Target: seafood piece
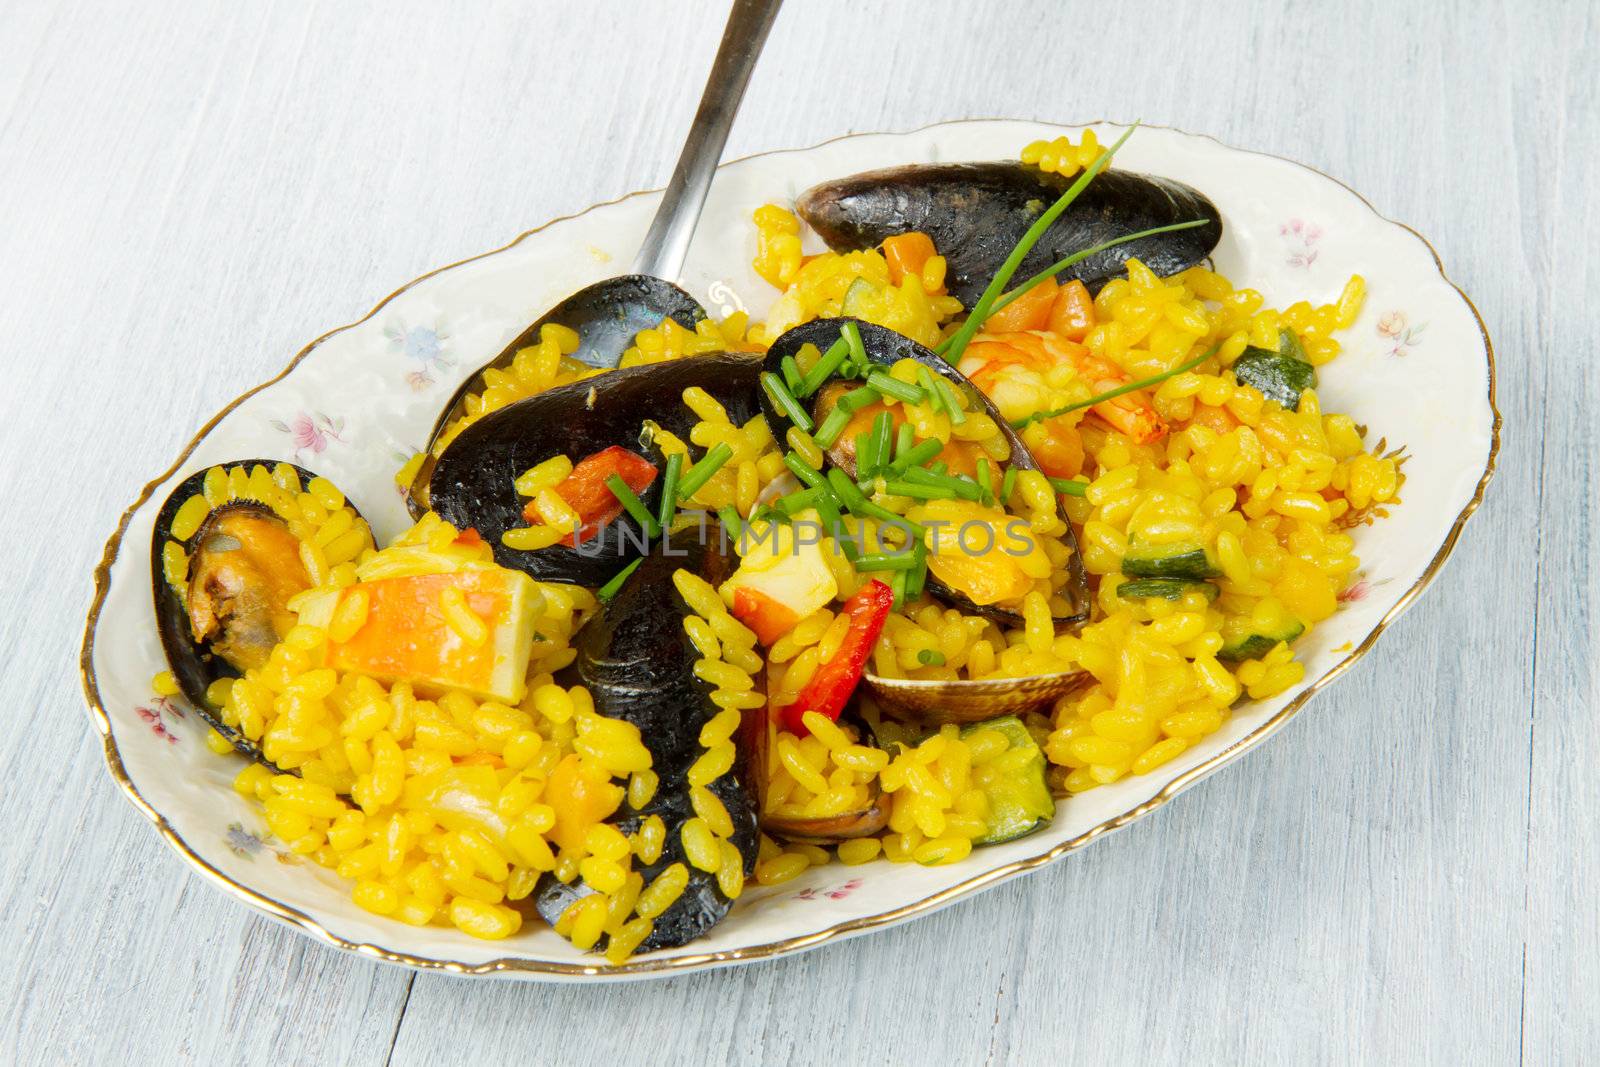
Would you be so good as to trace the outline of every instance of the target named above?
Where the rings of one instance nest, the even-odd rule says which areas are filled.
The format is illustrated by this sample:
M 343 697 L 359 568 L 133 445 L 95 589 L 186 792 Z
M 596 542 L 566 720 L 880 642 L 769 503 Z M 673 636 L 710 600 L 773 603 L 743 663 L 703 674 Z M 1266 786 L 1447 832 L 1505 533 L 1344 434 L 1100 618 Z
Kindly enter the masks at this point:
M 666 843 L 657 861 L 635 865 L 647 884 L 671 864 L 684 863 L 689 869 L 688 886 L 660 916 L 639 951 L 677 946 L 699 936 L 722 919 L 733 904 L 714 875 L 689 864 L 681 830 L 694 813 L 687 773 L 704 752 L 699 731 L 722 710 L 710 699 L 714 688 L 693 670 L 699 654 L 681 622 L 695 611 L 682 597 L 674 581 L 674 572 L 685 569 L 715 586 L 725 580 L 736 564 L 719 525 L 710 522 L 702 529 L 679 529 L 647 556 L 573 641 L 577 657 L 561 682 L 587 686 L 599 715 L 636 725 L 649 752 L 659 783 L 652 799 L 640 809 L 624 807 L 611 821 L 622 833 L 631 835 L 653 814 L 666 824 Z M 739 752 L 731 768 L 706 786 L 730 814 L 735 832 L 727 839 L 745 859 L 744 874 L 752 872 L 757 854 L 756 806 L 749 780 L 749 757 L 757 716 L 746 712 L 746 722 L 734 739 Z M 572 903 L 593 891 L 578 879 L 568 885 L 547 874 L 534 893 L 538 912 L 553 925 Z
M 818 353 L 826 353 L 840 336 L 846 322 L 856 324 L 869 363 L 886 369 L 903 359 L 915 360 L 962 397 L 968 410 L 983 413 L 992 419 L 1004 440 L 1009 454 L 1005 463 L 1020 470 L 1039 470 L 1039 466 L 1024 443 L 980 389 L 954 367 L 927 348 L 895 332 L 873 324 L 849 319 L 820 319 L 798 326 L 779 337 L 768 350 L 764 365 L 768 373 L 780 377 L 785 358 L 793 359 L 806 345 L 813 345 Z M 1013 627 L 1024 623 L 1020 613 L 996 604 L 997 597 L 969 595 L 941 579 L 938 571 L 931 565 L 927 589 L 938 599 Z M 1069 526 L 1062 540 L 1069 550 L 1070 580 L 1061 591 L 1072 610 L 1055 618 L 1060 628 L 1086 621 L 1090 602 L 1086 577 L 1074 534 Z M 969 473 L 985 463 L 993 470 L 995 466 L 975 443 L 951 440 L 937 454 L 954 473 Z M 854 446 L 841 444 L 844 439 L 856 440 L 851 428 L 866 413 L 884 408 L 880 403 L 861 407 L 851 415 L 852 422 L 828 447 L 828 460 L 853 478 L 858 476 Z M 852 389 L 837 373 L 826 378 L 816 387 L 813 424 L 819 426 Z M 761 404 L 776 438 L 783 439 L 793 419 L 768 388 L 761 389 Z M 998 536 L 989 542 L 992 549 L 1000 542 Z
M 868 672 L 864 681 L 892 717 L 933 725 L 948 723 L 967 725 L 1044 706 L 1093 680 L 1086 671 L 1073 671 L 1013 678 L 952 680 L 891 678 Z
M 613 369 L 639 332 L 656 327 L 669 318 L 690 331 L 707 316 L 703 308 L 682 289 L 664 280 L 646 275 L 624 275 L 587 286 L 557 304 L 506 345 L 502 352 L 463 381 L 444 406 L 430 431 L 424 451 L 426 456 L 407 494 L 407 504 L 415 519 L 430 507 L 426 492 L 438 457 L 440 437 L 467 413 L 467 399 L 486 390 L 488 372 L 505 372 L 514 362 L 518 353 L 538 343 L 545 325 L 556 324 L 577 333 L 577 349 L 563 357 L 600 369 Z
M 287 606 L 289 599 L 312 585 L 299 554 L 300 543 L 289 531 L 287 525 L 264 505 L 239 500 L 214 509 L 191 540 L 192 548 L 185 604 L 193 637 L 239 671 L 264 666 L 273 647 L 286 635 L 296 619 Z
M 158 512 L 151 543 L 152 587 L 158 634 L 179 691 L 207 723 L 243 754 L 266 763 L 259 746 L 223 719 L 220 705 L 208 693 L 214 683 L 265 665 L 273 649 L 297 621 L 288 601 L 327 577 L 309 572 L 308 563 L 323 570 L 331 553 L 350 560 L 373 542 L 365 521 L 330 484 L 297 465 L 264 460 L 249 460 L 196 472 L 178 484 Z M 322 490 L 312 512 L 323 517 L 314 522 L 305 518 L 302 489 Z
M 603 376 L 552 389 L 502 408 L 472 423 L 449 444 L 432 471 L 428 494 L 435 512 L 458 529 L 472 528 L 492 546 L 497 562 L 541 580 L 600 586 L 645 551 L 646 532 L 626 513 L 593 529 L 577 547 L 558 544 L 536 550 L 510 548 L 502 540 L 507 531 L 525 527 L 527 501 L 516 489 L 517 478 L 532 467 L 556 456 L 588 457 L 614 446 L 654 454 L 648 422 L 687 440 L 697 417 L 675 401 L 685 388 L 698 385 L 720 402 L 737 423 L 755 416 L 759 358 L 735 353 L 715 353 L 609 372 Z M 652 509 L 661 492 L 661 479 L 657 478 L 640 494 L 643 503 Z
M 860 809 L 827 816 L 808 817 L 782 814 L 767 810 L 767 796 L 773 758 L 772 754 L 779 718 L 768 712 L 761 712 L 770 718 L 765 729 L 753 730 L 752 779 L 756 787 L 761 829 L 771 836 L 795 843 L 828 846 L 854 838 L 872 836 L 880 832 L 887 826 L 890 813 L 890 801 L 883 794 L 876 776 L 869 782 L 866 802 Z M 883 748 L 862 723 L 859 728 L 863 746 Z
M 1014 161 L 903 166 L 871 171 L 817 185 L 798 197 L 796 212 L 819 233 L 831 249 L 842 252 L 876 247 L 888 237 L 915 231 L 927 234 L 948 263 L 947 290 L 970 309 L 1031 224 L 1071 185 L 1073 180 Z M 1109 168 L 1097 176 L 1024 258 L 1016 277 L 1025 278 L 1066 257 L 1104 242 L 1152 228 L 1204 217 L 1211 225 L 1139 239 L 1090 256 L 1058 275 L 1059 280 L 1080 279 L 1093 291 L 1122 271 L 1128 258 L 1137 258 L 1160 276 L 1170 276 L 1201 262 L 1214 249 L 1222 234 L 1221 214 L 1203 194 L 1181 182 Z
M 1097 394 L 1118 389 L 1133 380 L 1124 370 L 1093 355 L 1087 347 L 1047 331 L 979 333 L 964 351 L 959 367 L 1009 419 L 1030 413 L 1037 408 L 1039 395 L 1046 393 L 1045 376 L 1058 367 L 1067 366 Z M 1099 419 L 1139 444 L 1151 443 L 1165 436 L 1169 427 L 1154 407 L 1146 389 L 1104 400 L 1090 409 Z M 1041 462 L 1049 475 L 1074 477 L 1079 471 L 1052 469 L 1050 462 Z
M 841 608 L 840 616 L 848 618 L 849 626 L 832 658 L 819 666 L 786 706 L 769 706 L 765 729 L 758 732 L 755 759 L 762 827 L 773 835 L 799 843 L 834 844 L 846 839 L 876 834 L 888 824 L 889 806 L 875 777 L 859 809 L 826 815 L 784 814 L 780 807 L 768 809 L 770 776 L 781 769 L 781 761 L 775 756 L 774 741 L 779 727 L 802 737 L 809 731 L 807 719 L 820 730 L 824 725 L 819 718 L 836 724 L 846 711 L 894 602 L 890 586 L 876 580 L 865 583 Z M 857 731 L 864 746 L 880 747 L 864 726 Z

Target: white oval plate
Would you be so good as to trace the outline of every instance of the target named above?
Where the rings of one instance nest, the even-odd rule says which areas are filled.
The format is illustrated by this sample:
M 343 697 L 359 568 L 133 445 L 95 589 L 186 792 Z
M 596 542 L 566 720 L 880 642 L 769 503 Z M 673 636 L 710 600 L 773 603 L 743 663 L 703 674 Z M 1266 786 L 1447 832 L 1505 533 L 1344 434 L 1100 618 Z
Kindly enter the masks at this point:
M 642 192 L 545 225 L 499 250 L 438 270 L 402 288 L 360 321 L 316 339 L 274 380 L 242 396 L 207 424 L 171 468 L 144 488 L 108 543 L 97 573 L 81 658 L 85 694 L 112 776 L 180 856 L 230 894 L 330 944 L 387 961 L 462 973 L 577 980 L 662 975 L 786 954 L 914 917 L 1061 857 L 1155 809 L 1186 787 L 1262 742 L 1361 655 L 1435 575 L 1482 496 L 1499 443 L 1492 352 L 1480 319 L 1419 234 L 1381 217 L 1349 188 L 1304 166 L 1173 130 L 1145 127 L 1128 142 L 1116 165 L 1184 180 L 1211 197 L 1226 220 L 1216 266 L 1239 284 L 1260 289 L 1270 306 L 1330 301 L 1353 271 L 1366 275 L 1369 293 L 1363 315 L 1343 337 L 1345 353 L 1320 376 L 1324 407 L 1350 413 L 1372 433 L 1408 450 L 1404 502 L 1390 518 L 1355 532 L 1364 570 L 1339 612 L 1296 646 L 1308 668 L 1304 684 L 1271 700 L 1242 705 L 1221 731 L 1157 771 L 1066 800 L 1049 829 L 945 867 L 829 865 L 781 887 L 748 891 L 727 920 L 699 941 L 607 969 L 536 923 L 506 942 L 482 942 L 442 927 L 412 928 L 366 914 L 334 875 L 290 855 L 267 835 L 256 811 L 229 788 L 238 763 L 209 753 L 196 718 L 153 698 L 148 683 L 164 663 L 153 625 L 148 547 L 155 511 L 177 480 L 211 464 L 251 457 L 292 459 L 329 477 L 355 501 L 385 540 L 407 525 L 392 471 L 422 443 L 438 409 L 462 379 L 563 295 L 626 268 L 659 198 Z M 719 172 L 683 279 L 687 289 L 719 316 L 744 307 L 760 316 L 775 294 L 748 267 L 755 247 L 749 213 L 765 201 L 786 202 L 814 182 L 892 164 L 1014 157 L 1029 140 L 1082 129 L 1011 120 L 945 123 L 908 133 L 852 135 L 805 150 L 768 153 L 727 164 Z M 1107 143 L 1121 131 L 1104 124 L 1096 132 Z

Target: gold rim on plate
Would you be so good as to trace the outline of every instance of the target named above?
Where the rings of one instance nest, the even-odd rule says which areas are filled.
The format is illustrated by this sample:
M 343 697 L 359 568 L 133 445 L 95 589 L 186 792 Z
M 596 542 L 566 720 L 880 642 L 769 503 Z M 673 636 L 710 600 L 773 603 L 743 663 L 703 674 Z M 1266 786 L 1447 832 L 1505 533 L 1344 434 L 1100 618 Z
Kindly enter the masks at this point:
M 385 962 L 461 975 L 539 975 L 616 978 L 698 969 L 710 964 L 758 961 L 811 948 L 847 935 L 882 927 L 932 911 L 991 884 L 1040 868 L 1158 809 L 1189 786 L 1275 733 L 1320 691 L 1351 668 L 1434 579 L 1455 548 L 1465 524 L 1480 505 L 1496 467 L 1503 420 L 1496 403 L 1496 370 L 1493 345 L 1476 305 L 1446 273 L 1437 249 L 1415 228 L 1384 216 L 1351 186 L 1303 163 L 1270 153 L 1235 148 L 1208 134 L 1193 134 L 1172 126 L 1143 125 L 1210 141 L 1226 149 L 1279 160 L 1307 170 L 1343 188 L 1381 220 L 1409 232 L 1429 250 L 1441 278 L 1454 289 L 1473 316 L 1482 337 L 1487 360 L 1488 402 L 1493 415 L 1489 453 L 1476 488 L 1423 573 L 1354 649 L 1266 722 L 1201 764 L 1172 780 L 1150 799 L 1037 855 L 993 868 L 915 902 L 869 916 L 848 920 L 815 932 L 733 950 L 658 958 L 643 957 L 617 966 L 563 963 L 506 956 L 478 964 L 422 957 L 340 937 L 303 912 L 234 881 L 197 854 L 166 819 L 146 801 L 125 771 L 100 694 L 92 657 L 98 624 L 123 537 L 133 516 L 180 467 L 219 422 L 245 400 L 283 379 L 326 339 L 367 322 L 396 297 L 437 274 L 505 251 L 551 226 L 657 190 L 639 190 L 551 220 L 521 234 L 504 246 L 443 266 L 411 280 L 378 303 L 362 318 L 324 333 L 300 350 L 281 372 L 238 396 L 207 421 L 165 471 L 145 485 L 132 505 L 125 510 L 94 572 L 94 595 L 87 618 L 80 655 L 80 676 L 91 716 L 101 736 L 108 771 L 132 803 L 191 866 L 220 889 L 331 946 Z M 1002 121 L 1021 121 L 1065 129 L 1123 125 L 1104 121 L 1076 124 L 989 118 L 945 121 L 887 135 L 908 136 L 944 126 Z M 772 150 L 732 159 L 721 166 L 769 156 L 811 151 L 864 133 L 849 133 L 805 148 Z

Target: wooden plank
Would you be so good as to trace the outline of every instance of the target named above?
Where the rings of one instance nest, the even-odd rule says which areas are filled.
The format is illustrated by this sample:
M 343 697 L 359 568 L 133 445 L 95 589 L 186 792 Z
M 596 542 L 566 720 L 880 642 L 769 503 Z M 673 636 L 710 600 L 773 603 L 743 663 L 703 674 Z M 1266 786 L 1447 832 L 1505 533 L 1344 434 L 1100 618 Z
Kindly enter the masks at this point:
M 1540 283 L 1525 290 L 1532 352 L 1542 353 L 1536 389 L 1547 398 L 1543 421 L 1528 428 L 1529 447 L 1538 451 L 1537 483 L 1543 519 L 1534 551 L 1539 561 L 1539 597 L 1533 622 L 1538 656 L 1530 704 L 1535 741 L 1529 771 L 1525 984 L 1523 1000 L 1523 1060 L 1531 1064 L 1589 1062 L 1600 1047 L 1600 1018 L 1593 1009 L 1593 986 L 1600 969 L 1600 916 L 1594 906 L 1596 875 L 1600 870 L 1600 781 L 1592 771 L 1600 759 L 1595 713 L 1600 697 L 1600 631 L 1595 618 L 1600 596 L 1600 543 L 1593 530 L 1600 513 L 1600 468 L 1595 459 L 1600 440 L 1593 413 L 1600 394 L 1594 314 L 1572 314 L 1574 303 L 1589 303 L 1600 274 L 1593 255 L 1570 257 L 1563 249 L 1571 234 L 1592 233 L 1600 226 L 1600 206 L 1593 191 L 1592 162 L 1600 151 L 1600 91 L 1587 73 L 1600 58 L 1600 15 L 1592 7 L 1561 28 L 1565 45 L 1517 103 L 1521 122 L 1546 114 L 1551 126 L 1539 145 L 1529 145 L 1538 166 L 1523 166 L 1543 210 L 1530 237 L 1525 261 L 1538 264 Z M 1542 12 L 1541 30 L 1556 33 L 1559 25 Z

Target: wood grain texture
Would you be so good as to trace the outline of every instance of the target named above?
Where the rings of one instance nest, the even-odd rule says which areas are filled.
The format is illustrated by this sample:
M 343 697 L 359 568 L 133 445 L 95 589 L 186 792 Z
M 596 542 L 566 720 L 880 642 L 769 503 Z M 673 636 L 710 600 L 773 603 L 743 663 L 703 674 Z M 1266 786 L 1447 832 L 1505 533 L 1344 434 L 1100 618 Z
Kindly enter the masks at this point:
M 1519 5 L 1208 1 L 1126 6 L 1084 32 L 1104 8 L 1054 2 L 880 4 L 789 0 L 756 73 L 729 155 L 959 117 L 1144 118 L 1309 162 L 1428 235 L 1496 338 L 1507 432 L 1498 482 L 1433 591 L 1345 678 L 1272 743 L 1156 815 L 1057 866 L 907 926 L 802 956 L 732 971 L 605 989 L 549 988 L 420 976 L 334 953 L 251 914 L 191 876 L 115 791 L 82 711 L 75 660 L 90 571 L 120 509 L 220 405 L 278 369 L 298 347 L 424 271 L 495 246 L 546 218 L 665 181 L 721 29 L 723 0 L 478 3 L 0 0 L 0 339 L 5 353 L 0 526 L 0 687 L 10 709 L 0 734 L 0 901 L 0 1063 L 814 1062 L 817 1034 L 837 1063 L 1580 1063 L 1600 1049 L 1594 991 L 1600 979 L 1597 684 L 1596 420 L 1600 275 L 1586 241 L 1600 226 L 1591 170 L 1600 153 L 1600 22 L 1586 0 Z

